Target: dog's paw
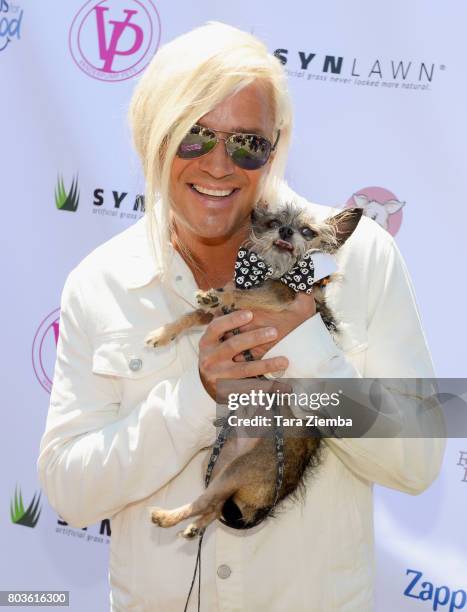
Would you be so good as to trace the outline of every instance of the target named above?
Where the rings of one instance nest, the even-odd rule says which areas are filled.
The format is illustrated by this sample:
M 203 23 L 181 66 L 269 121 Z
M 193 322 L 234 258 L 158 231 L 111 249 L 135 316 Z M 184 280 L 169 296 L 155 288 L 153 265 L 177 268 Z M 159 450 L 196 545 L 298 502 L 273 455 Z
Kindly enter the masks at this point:
M 185 529 L 179 532 L 178 533 L 177 535 L 182 538 L 187 539 L 192 539 L 199 535 L 200 535 L 200 533 L 201 529 L 197 527 L 194 523 L 192 523 Z
M 144 340 L 145 345 L 155 348 L 158 347 L 162 347 L 168 344 L 176 338 L 176 334 L 171 329 L 166 326 L 164 326 L 150 333 Z
M 167 512 L 161 508 L 155 507 L 149 508 L 149 510 L 152 523 L 161 527 L 165 527 L 170 526 L 167 522 Z
M 209 309 L 219 307 L 220 301 L 218 294 L 218 290 L 214 289 L 211 289 L 207 291 L 198 291 L 195 296 L 199 306 L 204 309 L 208 308 Z

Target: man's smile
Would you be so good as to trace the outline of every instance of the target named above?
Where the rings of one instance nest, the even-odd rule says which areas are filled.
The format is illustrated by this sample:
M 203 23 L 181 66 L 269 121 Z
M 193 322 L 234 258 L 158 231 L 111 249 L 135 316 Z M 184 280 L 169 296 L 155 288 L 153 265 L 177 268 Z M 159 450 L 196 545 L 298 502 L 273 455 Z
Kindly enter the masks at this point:
M 197 183 L 190 184 L 190 186 L 193 190 L 201 194 L 218 198 L 230 196 L 234 191 L 238 191 L 238 188 L 233 187 L 229 188 L 219 189 L 219 188 L 203 186 Z
M 209 196 L 215 198 L 227 198 L 235 192 L 240 189 L 237 187 L 225 187 L 222 189 L 205 185 L 201 185 L 198 183 L 189 183 L 192 190 L 201 195 Z
M 191 193 L 201 205 L 204 209 L 217 210 L 229 209 L 240 193 L 240 188 L 228 186 L 223 189 L 215 188 L 212 186 L 201 185 L 198 183 L 188 183 L 187 185 Z

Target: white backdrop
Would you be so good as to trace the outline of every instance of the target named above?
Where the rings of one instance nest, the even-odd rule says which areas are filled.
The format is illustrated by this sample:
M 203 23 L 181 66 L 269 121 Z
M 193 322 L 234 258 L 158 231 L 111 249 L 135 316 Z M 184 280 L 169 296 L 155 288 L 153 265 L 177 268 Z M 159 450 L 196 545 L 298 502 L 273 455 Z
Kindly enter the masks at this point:
M 465 76 L 467 6 L 463 0 L 376 3 L 371 0 L 273 3 L 263 0 L 226 3 L 158 0 L 78 0 L 37 2 L 0 0 L 0 82 L 2 258 L 4 341 L 2 369 L 4 400 L 0 453 L 2 472 L 0 492 L 0 589 L 65 589 L 71 591 L 71 611 L 108 609 L 107 561 L 109 533 L 98 524 L 81 531 L 64 526 L 42 496 L 39 517 L 18 510 L 12 521 L 9 508 L 17 487 L 26 509 L 39 489 L 35 466 L 40 436 L 44 428 L 55 356 L 61 288 L 68 273 L 91 249 L 132 224 L 143 214 L 134 210 L 136 194 L 143 192 L 143 181 L 126 126 L 126 110 L 136 78 L 161 43 L 212 18 L 254 32 L 285 60 L 295 109 L 296 124 L 288 171 L 289 184 L 308 199 L 324 204 L 345 206 L 355 194 L 365 195 L 379 214 L 390 199 L 405 204 L 387 218 L 388 231 L 394 234 L 412 275 L 424 325 L 439 377 L 465 376 L 465 217 L 463 209 L 467 183 L 465 147 L 467 95 Z M 464 526 L 467 497 L 467 440 L 453 439 L 449 443 L 441 478 L 424 494 L 415 498 L 379 488 L 376 499 L 377 577 L 377 612 L 400 610 L 467 610 L 467 531 Z M 73 180 L 77 188 L 60 209 L 71 189 Z

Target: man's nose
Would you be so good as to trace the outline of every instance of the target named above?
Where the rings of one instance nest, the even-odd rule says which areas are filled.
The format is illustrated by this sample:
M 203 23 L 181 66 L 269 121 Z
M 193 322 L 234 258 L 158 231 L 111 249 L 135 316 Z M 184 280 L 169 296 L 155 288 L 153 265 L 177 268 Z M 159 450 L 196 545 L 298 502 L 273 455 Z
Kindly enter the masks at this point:
M 279 230 L 279 235 L 281 239 L 285 240 L 289 240 L 295 231 L 289 226 L 281 226 Z
M 226 150 L 225 141 L 221 138 L 212 151 L 199 158 L 199 168 L 203 171 L 209 174 L 215 178 L 220 178 L 235 173 L 235 165 Z

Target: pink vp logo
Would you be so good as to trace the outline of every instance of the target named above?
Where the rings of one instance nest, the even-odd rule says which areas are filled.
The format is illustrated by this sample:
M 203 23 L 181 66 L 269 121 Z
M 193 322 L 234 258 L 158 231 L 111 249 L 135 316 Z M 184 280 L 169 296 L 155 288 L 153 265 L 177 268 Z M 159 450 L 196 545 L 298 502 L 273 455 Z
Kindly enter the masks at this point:
M 70 28 L 69 39 L 70 52 L 76 64 L 83 72 L 96 79 L 108 81 L 119 81 L 131 78 L 142 71 L 150 61 L 159 46 L 161 29 L 158 12 L 151 0 L 102 0 L 98 2 L 90 0 L 77 13 Z

